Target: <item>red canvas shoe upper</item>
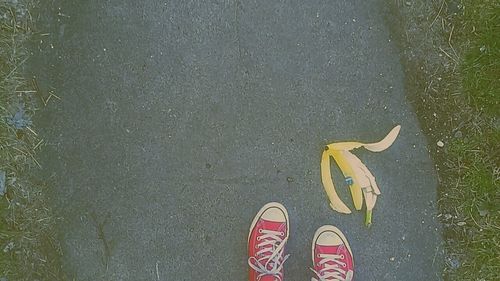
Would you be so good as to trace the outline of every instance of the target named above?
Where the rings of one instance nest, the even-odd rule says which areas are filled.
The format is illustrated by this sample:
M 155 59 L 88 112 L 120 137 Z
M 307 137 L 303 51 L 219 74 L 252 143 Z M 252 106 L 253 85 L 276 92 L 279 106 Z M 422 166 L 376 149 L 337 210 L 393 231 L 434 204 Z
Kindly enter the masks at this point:
M 354 272 L 354 263 L 351 249 L 344 235 L 336 228 L 332 226 L 322 226 L 316 233 L 313 242 L 312 254 L 314 263 L 312 271 L 316 274 L 316 278 L 312 278 L 312 281 L 352 281 Z
M 249 256 L 248 263 L 250 267 L 249 276 L 249 281 L 282 281 L 284 277 L 283 270 L 283 265 L 289 256 L 284 256 L 285 245 L 288 239 L 289 229 L 288 220 L 288 216 L 283 206 L 277 203 L 269 203 L 262 208 L 257 215 L 254 220 L 251 227 L 248 240 L 248 254 Z

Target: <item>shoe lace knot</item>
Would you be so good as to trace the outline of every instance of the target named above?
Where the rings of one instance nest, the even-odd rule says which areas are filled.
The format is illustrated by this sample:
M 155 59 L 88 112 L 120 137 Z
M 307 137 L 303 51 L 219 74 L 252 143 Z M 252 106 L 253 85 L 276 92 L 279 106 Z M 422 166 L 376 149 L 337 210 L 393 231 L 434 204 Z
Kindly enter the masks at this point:
M 254 256 L 249 258 L 248 261 L 249 266 L 258 273 L 258 280 L 265 276 L 272 276 L 278 281 L 283 281 L 282 271 L 284 262 L 288 259 L 289 255 L 284 256 L 284 246 L 288 238 L 281 238 L 285 236 L 284 232 L 260 229 L 259 232 L 260 235 L 256 238 L 259 243 L 255 246 L 259 249 Z
M 323 266 L 323 268 L 318 271 L 311 269 L 318 277 L 310 279 L 313 281 L 351 281 L 354 273 L 350 270 L 346 271 L 341 268 L 345 268 L 346 264 L 341 260 L 345 257 L 340 254 L 319 254 L 320 261 L 318 262 L 318 266 Z

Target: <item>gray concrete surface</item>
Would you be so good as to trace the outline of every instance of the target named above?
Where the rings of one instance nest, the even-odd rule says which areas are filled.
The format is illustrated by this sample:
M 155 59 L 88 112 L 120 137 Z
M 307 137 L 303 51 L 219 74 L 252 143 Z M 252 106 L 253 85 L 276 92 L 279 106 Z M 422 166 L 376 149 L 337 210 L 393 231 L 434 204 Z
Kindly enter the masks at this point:
M 37 122 L 48 143 L 42 154 L 43 173 L 53 185 L 50 194 L 58 215 L 66 271 L 79 280 L 247 280 L 246 241 L 249 224 L 260 207 L 270 201 L 281 201 L 289 210 L 291 221 L 290 259 L 286 264 L 286 281 L 310 280 L 310 245 L 313 233 L 320 225 L 333 224 L 345 231 L 354 251 L 357 280 L 439 280 L 441 268 L 440 227 L 435 217 L 437 178 L 426 149 L 426 143 L 410 105 L 405 97 L 404 77 L 397 50 L 385 25 L 379 1 L 142 1 L 122 0 L 100 1 L 45 1 L 39 22 L 40 40 L 36 42 L 32 70 L 45 94 L 52 89 L 62 100 L 52 100 Z M 321 149 L 326 142 L 350 139 L 372 141 L 382 138 L 397 123 L 404 129 L 393 147 L 382 153 L 356 152 L 377 177 L 382 193 L 374 212 L 374 226 L 369 230 L 363 226 L 364 212 L 342 215 L 331 210 L 321 184 L 319 165 Z M 340 175 L 336 169 L 334 179 L 345 192 Z M 348 193 L 344 193 L 344 200 L 352 206 Z

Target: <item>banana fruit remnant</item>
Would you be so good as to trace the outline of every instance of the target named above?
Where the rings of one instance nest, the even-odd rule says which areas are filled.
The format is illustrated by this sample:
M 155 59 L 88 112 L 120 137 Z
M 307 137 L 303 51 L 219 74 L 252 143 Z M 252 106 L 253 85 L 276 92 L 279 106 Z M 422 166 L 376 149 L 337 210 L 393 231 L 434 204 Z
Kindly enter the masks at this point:
M 363 147 L 368 150 L 374 152 L 380 152 L 391 146 L 400 132 L 401 126 L 399 125 L 392 129 L 384 139 L 376 143 L 344 142 L 334 143 L 328 144 L 323 152 L 321 160 L 321 175 L 323 184 L 330 201 L 331 208 L 341 213 L 349 214 L 351 211 L 339 197 L 336 191 L 331 177 L 330 164 L 330 157 L 333 157 L 343 174 L 349 186 L 355 209 L 360 210 L 363 204 L 363 197 L 365 202 L 366 210 L 365 224 L 370 227 L 372 220 L 372 211 L 375 205 L 377 198 L 381 193 L 376 183 L 375 178 L 365 165 L 360 160 L 360 159 L 349 151 L 353 149 Z

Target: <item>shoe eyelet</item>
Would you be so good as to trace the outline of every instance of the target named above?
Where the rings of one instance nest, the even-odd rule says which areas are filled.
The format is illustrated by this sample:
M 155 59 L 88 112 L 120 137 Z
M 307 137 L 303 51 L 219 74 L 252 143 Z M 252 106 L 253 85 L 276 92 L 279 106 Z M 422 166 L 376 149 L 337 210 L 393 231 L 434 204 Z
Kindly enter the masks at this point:
M 285 235 L 284 232 L 280 232 L 280 235 L 283 236 Z
M 342 253 L 340 256 L 341 259 L 344 259 L 345 257 Z
M 259 229 L 258 232 L 259 233 L 261 234 L 262 233 L 262 229 Z
M 344 263 L 341 265 L 345 268 L 346 267 L 346 263 Z
M 320 254 L 317 254 L 316 257 L 319 258 L 320 258 Z
M 256 240 L 259 241 L 262 239 L 259 237 L 257 237 Z

